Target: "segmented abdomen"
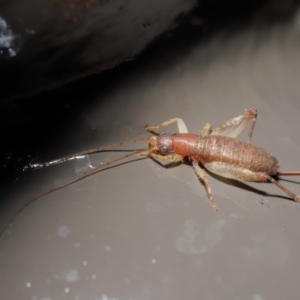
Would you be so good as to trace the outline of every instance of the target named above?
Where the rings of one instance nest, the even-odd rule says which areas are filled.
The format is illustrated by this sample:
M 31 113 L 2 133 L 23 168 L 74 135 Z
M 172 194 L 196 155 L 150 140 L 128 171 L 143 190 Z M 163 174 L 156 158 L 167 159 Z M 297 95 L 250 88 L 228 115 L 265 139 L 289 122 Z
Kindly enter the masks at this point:
M 205 163 L 212 162 L 224 162 L 234 166 L 250 170 L 256 172 L 265 172 L 269 174 L 276 174 L 279 167 L 279 164 L 276 158 L 269 153 L 260 148 L 253 146 L 250 144 L 233 138 L 222 136 L 205 136 L 199 138 L 194 154 L 190 156 L 205 165 Z

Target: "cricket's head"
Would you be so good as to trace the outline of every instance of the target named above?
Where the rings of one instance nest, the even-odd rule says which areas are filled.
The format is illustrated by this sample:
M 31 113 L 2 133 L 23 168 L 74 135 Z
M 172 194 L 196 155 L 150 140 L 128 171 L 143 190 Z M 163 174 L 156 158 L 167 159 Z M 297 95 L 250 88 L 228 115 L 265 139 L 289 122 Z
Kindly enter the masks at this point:
M 164 135 L 157 136 L 153 136 L 149 138 L 149 141 L 148 145 L 149 149 L 149 153 L 153 153 L 161 155 L 165 155 L 169 154 L 173 152 L 173 135 L 171 134 L 162 134 Z

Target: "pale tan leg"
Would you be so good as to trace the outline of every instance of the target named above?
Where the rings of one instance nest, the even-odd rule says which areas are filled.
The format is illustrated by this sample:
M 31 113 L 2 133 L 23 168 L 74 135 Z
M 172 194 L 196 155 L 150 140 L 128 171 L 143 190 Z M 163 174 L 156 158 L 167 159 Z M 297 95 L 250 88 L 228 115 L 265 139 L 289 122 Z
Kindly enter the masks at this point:
M 177 122 L 179 133 L 188 133 L 187 127 L 186 126 L 184 122 L 181 118 L 174 118 L 155 126 L 145 126 L 146 130 L 150 132 L 156 132 L 160 129 L 164 127 L 166 127 L 172 124 Z
M 211 134 L 213 130 L 212 129 L 212 125 L 210 123 L 206 123 L 202 130 L 201 134 L 202 136 L 206 136 Z
M 212 129 L 211 135 L 218 135 L 230 137 L 235 138 L 242 132 L 247 125 L 251 122 L 251 125 L 248 134 L 248 143 L 251 143 L 251 140 L 258 113 L 256 109 L 248 109 L 244 114 L 230 120 L 213 130 Z
M 240 168 L 238 167 L 234 167 L 227 163 L 212 162 L 206 164 L 205 167 L 208 170 L 213 173 L 223 177 L 241 181 L 255 181 L 262 182 L 269 181 L 274 184 L 289 196 L 296 202 L 300 202 L 300 196 L 293 193 L 266 173 L 262 172 L 254 172 L 247 169 Z
M 292 198 L 296 203 L 300 202 L 300 196 L 293 193 L 285 187 L 278 182 L 273 178 L 266 174 L 265 175 L 267 179 L 268 180 L 273 183 L 279 188 Z
M 214 210 L 217 211 L 218 209 L 215 203 L 213 198 L 211 189 L 206 175 L 205 171 L 201 169 L 196 161 L 193 161 L 193 167 L 199 179 L 204 183 L 207 193 L 210 202 Z M 178 162 L 183 160 L 185 158 L 182 156 L 177 154 L 173 154 L 165 155 L 165 156 L 152 153 L 150 153 L 149 156 L 154 159 L 158 159 L 163 161 L 172 162 Z
M 153 153 L 150 153 L 149 156 L 154 159 L 156 160 L 157 159 L 168 162 L 172 163 L 175 162 L 181 162 L 184 158 L 185 157 L 174 153 L 166 155 L 161 155 Z
M 198 162 L 194 161 L 193 162 L 193 167 L 199 179 L 204 183 L 209 200 L 214 210 L 217 211 L 218 209 L 214 201 L 212 194 L 211 188 L 208 181 L 207 176 L 204 170 L 202 170 L 199 166 Z

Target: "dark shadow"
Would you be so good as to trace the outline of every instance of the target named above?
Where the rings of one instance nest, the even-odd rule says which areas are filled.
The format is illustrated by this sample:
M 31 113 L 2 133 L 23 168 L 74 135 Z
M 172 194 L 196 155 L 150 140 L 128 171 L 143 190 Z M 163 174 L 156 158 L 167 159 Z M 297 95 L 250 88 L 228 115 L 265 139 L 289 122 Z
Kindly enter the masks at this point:
M 300 179 L 297 181 L 289 179 L 286 179 L 279 176 L 273 176 L 274 179 L 278 181 L 282 181 L 296 184 L 300 185 Z M 298 177 L 300 177 L 299 175 Z

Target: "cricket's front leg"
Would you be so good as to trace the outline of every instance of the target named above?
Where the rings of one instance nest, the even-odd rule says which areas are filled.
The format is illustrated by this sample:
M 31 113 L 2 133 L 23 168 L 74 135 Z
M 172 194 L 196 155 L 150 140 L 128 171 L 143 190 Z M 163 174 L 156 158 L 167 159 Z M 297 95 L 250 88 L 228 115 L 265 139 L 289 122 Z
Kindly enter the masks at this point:
M 165 161 L 171 163 L 177 162 L 181 162 L 184 158 L 185 157 L 174 153 L 166 155 L 162 155 L 154 153 L 150 153 L 149 156 L 154 159 L 157 160 Z
M 179 133 L 188 133 L 188 130 L 184 122 L 181 118 L 174 118 L 155 126 L 150 126 L 146 125 L 145 128 L 147 131 L 156 133 L 158 130 L 164 127 L 166 127 L 172 124 L 177 122 Z
M 240 134 L 249 123 L 251 123 L 250 128 L 248 134 L 248 143 L 251 143 L 251 140 L 258 113 L 256 109 L 248 109 L 244 114 L 234 118 L 226 122 L 220 126 L 213 130 L 212 129 L 211 135 L 217 135 L 230 137 L 235 138 Z

